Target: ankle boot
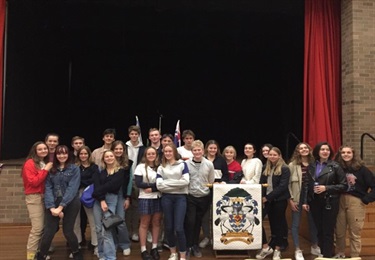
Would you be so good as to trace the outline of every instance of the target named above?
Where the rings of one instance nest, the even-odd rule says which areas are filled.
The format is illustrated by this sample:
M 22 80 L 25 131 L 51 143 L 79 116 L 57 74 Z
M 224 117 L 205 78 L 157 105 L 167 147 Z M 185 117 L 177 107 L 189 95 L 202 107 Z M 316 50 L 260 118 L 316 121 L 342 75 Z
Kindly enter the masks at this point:
M 83 256 L 81 252 L 79 251 L 74 253 L 73 254 L 73 259 L 76 260 L 83 260 Z

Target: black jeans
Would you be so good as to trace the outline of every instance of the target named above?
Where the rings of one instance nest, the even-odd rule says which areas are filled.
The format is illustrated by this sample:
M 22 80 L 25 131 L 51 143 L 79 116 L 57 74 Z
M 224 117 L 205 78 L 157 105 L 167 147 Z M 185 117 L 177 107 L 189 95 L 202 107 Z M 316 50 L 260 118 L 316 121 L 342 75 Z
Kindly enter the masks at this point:
M 272 236 L 274 234 L 274 246 L 282 246 L 285 234 L 285 227 L 287 227 L 286 212 L 287 204 L 287 200 L 276 201 L 266 202 L 263 209 L 262 216 L 263 220 L 267 214 L 268 216 L 269 222 Z M 266 244 L 267 240 L 265 230 L 263 225 L 262 227 L 262 244 Z
M 322 253 L 324 257 L 332 257 L 334 254 L 334 231 L 339 208 L 339 197 L 334 197 L 329 200 L 331 207 L 331 209 L 326 209 L 327 201 L 325 198 L 316 196 L 309 204 L 312 215 L 317 229 L 318 241 Z
M 64 216 L 62 220 L 63 229 L 63 233 L 72 251 L 75 252 L 79 251 L 78 240 L 74 232 L 74 227 L 75 221 L 81 206 L 81 204 L 78 194 L 63 210 Z M 46 209 L 45 219 L 44 224 L 44 230 L 42 238 L 40 244 L 40 248 L 39 250 L 41 255 L 43 256 L 47 255 L 49 249 L 52 241 L 59 227 L 60 218 L 52 215 L 49 209 Z M 56 205 L 58 206 L 61 200 L 62 199 L 56 199 Z
M 200 229 L 201 229 L 202 219 L 204 215 L 211 205 L 211 194 L 203 197 L 196 197 L 189 195 L 187 197 L 187 207 L 185 221 L 185 232 L 187 243 L 187 247 L 191 247 L 194 245 L 198 245 L 199 241 Z

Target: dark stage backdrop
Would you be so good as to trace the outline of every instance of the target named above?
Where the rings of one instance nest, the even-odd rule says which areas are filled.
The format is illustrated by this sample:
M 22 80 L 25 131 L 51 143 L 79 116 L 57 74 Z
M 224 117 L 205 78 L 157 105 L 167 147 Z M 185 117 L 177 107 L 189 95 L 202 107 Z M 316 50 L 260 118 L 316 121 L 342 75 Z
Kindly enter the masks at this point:
M 230 143 L 236 147 L 241 156 L 245 142 L 252 142 L 259 147 L 262 143 L 272 143 L 290 154 L 297 141 L 290 133 L 302 139 L 303 91 L 304 1 L 232 1 L 204 1 L 34 1 L 8 0 L 7 50 L 4 134 L 1 159 L 11 159 L 25 157 L 33 142 L 43 139 L 48 132 L 55 132 L 61 135 L 61 143 L 70 145 L 71 136 L 78 135 L 85 137 L 87 144 L 93 149 L 102 145 L 101 135 L 104 128 L 117 128 L 118 134 L 117 139 L 127 140 L 127 127 L 135 122 L 135 115 L 139 117 L 144 143 L 150 127 L 159 127 L 159 118 L 162 114 L 161 133 L 174 133 L 177 120 L 180 120 L 181 131 L 191 129 L 196 133 L 196 137 L 204 142 L 210 139 L 218 140 L 222 149 Z

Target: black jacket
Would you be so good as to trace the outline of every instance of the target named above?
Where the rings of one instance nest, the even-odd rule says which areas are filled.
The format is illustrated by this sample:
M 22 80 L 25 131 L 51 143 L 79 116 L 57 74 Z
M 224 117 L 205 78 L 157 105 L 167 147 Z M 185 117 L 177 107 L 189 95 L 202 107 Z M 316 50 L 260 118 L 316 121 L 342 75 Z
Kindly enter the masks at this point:
M 315 176 L 316 167 L 317 163 L 315 162 L 311 163 L 308 167 L 307 178 L 308 180 L 303 188 L 301 193 L 301 197 L 303 204 L 307 204 L 308 202 L 313 200 L 315 196 L 323 198 L 327 196 L 325 195 L 330 195 L 334 197 L 339 197 L 340 193 L 344 192 L 347 188 L 346 176 L 343 170 L 336 161 L 328 160 L 327 163 L 320 173 L 319 177 L 317 179 Z M 318 195 L 314 193 L 314 183 L 317 182 L 321 185 L 326 186 L 326 191 Z

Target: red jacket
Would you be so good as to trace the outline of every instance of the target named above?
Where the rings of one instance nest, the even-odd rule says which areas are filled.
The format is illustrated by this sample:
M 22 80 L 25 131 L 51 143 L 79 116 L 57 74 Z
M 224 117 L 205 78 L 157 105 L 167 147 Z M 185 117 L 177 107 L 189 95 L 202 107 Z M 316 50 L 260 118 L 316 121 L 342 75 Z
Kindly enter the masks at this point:
M 25 163 L 22 170 L 22 175 L 24 187 L 24 191 L 26 195 L 28 194 L 32 194 L 37 193 L 44 194 L 45 188 L 45 181 L 49 171 L 36 168 L 34 161 L 32 159 L 28 159 Z

